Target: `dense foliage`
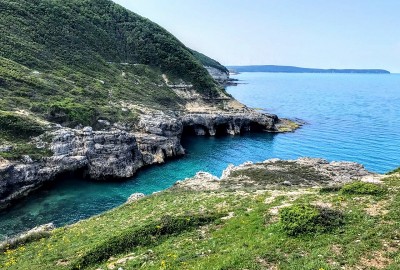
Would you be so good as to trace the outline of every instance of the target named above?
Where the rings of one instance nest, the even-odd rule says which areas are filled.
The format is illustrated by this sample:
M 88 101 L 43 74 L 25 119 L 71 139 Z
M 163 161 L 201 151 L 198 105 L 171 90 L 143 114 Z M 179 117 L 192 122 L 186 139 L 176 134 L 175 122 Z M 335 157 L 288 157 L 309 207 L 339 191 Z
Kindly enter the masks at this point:
M 0 143 L 1 145 L 5 144 L 5 147 L 10 149 L 6 151 L 0 151 L 0 157 L 11 159 L 16 159 L 20 158 L 24 155 L 29 155 L 33 159 L 39 159 L 44 156 L 48 156 L 52 153 L 47 149 L 42 148 L 38 149 L 33 143 L 29 142 L 31 137 L 41 135 L 46 131 L 46 127 L 31 117 L 21 114 L 3 111 L 0 110 Z M 11 145 L 10 142 L 14 142 Z
M 10 139 L 15 138 L 28 138 L 31 136 L 37 136 L 43 133 L 45 129 L 38 123 L 28 117 L 7 112 L 0 111 L 0 136 L 4 138 Z
M 355 195 L 373 195 L 377 196 L 384 195 L 387 191 L 387 190 L 384 186 L 377 184 L 365 182 L 358 181 L 356 182 L 349 183 L 343 186 L 340 190 L 342 194 Z
M 163 71 L 190 81 L 203 90 L 212 88 L 214 86 L 207 73 L 193 55 L 191 51 L 170 34 L 159 26 L 144 18 L 139 16 L 108 0 L 75 0 L 69 1 L 51 0 L 24 1 L 2 0 L 0 4 L 2 33 L 6 33 L 1 40 L 1 55 L 26 66 L 44 70 L 58 68 L 70 68 L 95 74 L 96 70 L 106 72 L 109 68 L 106 62 L 138 64 L 143 64 L 159 68 Z
M 208 98 L 214 97 L 220 90 L 191 50 L 186 47 L 167 31 L 148 20 L 125 9 L 109 0 L 72 0 L 68 1 L 54 0 L 0 0 L 0 83 L 0 109 L 5 110 L 26 109 L 50 120 L 69 126 L 94 124 L 100 118 L 113 121 L 132 122 L 137 118 L 137 111 L 128 109 L 120 104 L 137 104 L 164 109 L 180 109 L 183 102 L 164 82 L 161 74 L 166 74 L 171 79 L 193 84 L 196 90 Z

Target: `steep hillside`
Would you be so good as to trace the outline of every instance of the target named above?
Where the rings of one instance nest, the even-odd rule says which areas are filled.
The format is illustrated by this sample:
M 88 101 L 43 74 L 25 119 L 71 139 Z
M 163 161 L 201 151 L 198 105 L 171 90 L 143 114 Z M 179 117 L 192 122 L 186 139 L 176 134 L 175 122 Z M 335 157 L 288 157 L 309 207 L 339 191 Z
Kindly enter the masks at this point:
M 220 90 L 191 50 L 187 48 L 179 41 L 164 29 L 148 20 L 115 4 L 109 0 L 78 0 L 66 1 L 48 0 L 30 1 L 1 0 L 0 5 L 0 84 L 1 98 L 0 102 L 2 110 L 26 109 L 42 116 L 51 121 L 72 126 L 79 124 L 88 125 L 101 117 L 115 121 L 135 117 L 135 112 L 121 112 L 121 101 L 161 108 L 178 109 L 183 102 L 166 84 L 161 75 L 166 74 L 171 82 L 193 84 L 196 91 L 205 97 L 219 97 Z
M 180 182 L 169 190 L 143 198 L 140 194 L 133 195 L 128 203 L 116 209 L 68 227 L 51 230 L 51 225 L 42 227 L 21 238 L 1 247 L 4 252 L 0 254 L 0 267 L 6 269 L 215 269 L 393 269 L 399 269 L 400 178 L 398 174 L 383 176 L 370 173 L 358 164 L 346 162 L 328 162 L 318 159 L 300 159 L 295 161 L 269 160 L 262 163 L 242 165 L 225 170 L 221 180 L 206 173 L 199 173 L 195 178 Z

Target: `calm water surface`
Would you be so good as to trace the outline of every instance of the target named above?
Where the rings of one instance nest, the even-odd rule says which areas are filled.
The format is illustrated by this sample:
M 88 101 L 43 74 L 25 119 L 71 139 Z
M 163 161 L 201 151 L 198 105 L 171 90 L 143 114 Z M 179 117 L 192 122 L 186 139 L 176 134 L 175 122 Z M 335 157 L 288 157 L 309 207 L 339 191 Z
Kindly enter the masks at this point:
M 183 144 L 189 154 L 180 159 L 170 161 L 166 164 L 145 169 L 129 181 L 113 183 L 94 183 L 71 177 L 57 180 L 52 185 L 23 201 L 8 211 L 0 213 L 0 239 L 44 223 L 53 222 L 58 226 L 72 223 L 105 211 L 121 204 L 133 193 L 140 192 L 147 194 L 170 187 L 175 181 L 193 176 L 198 170 L 207 171 L 219 176 L 230 162 L 237 165 L 246 161 L 262 161 L 269 158 L 291 159 L 303 156 L 321 157 L 331 160 L 348 160 L 360 162 L 370 170 L 382 173 L 400 166 L 400 75 L 338 74 L 297 74 L 263 73 L 243 73 L 235 77 L 245 83 L 235 87 L 230 87 L 227 91 L 242 102 L 251 107 L 263 109 L 283 117 L 304 119 L 308 124 L 294 133 L 286 134 L 247 134 L 243 136 L 210 138 L 197 137 L 184 139 Z

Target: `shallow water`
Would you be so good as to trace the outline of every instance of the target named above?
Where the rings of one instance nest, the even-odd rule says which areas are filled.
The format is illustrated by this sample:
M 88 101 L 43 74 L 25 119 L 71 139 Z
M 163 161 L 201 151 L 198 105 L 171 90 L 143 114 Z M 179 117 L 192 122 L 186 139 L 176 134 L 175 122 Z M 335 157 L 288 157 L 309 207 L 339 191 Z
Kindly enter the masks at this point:
M 229 163 L 238 164 L 248 161 L 262 161 L 269 158 L 291 159 L 303 156 L 323 157 L 329 160 L 348 160 L 360 162 L 370 170 L 382 173 L 400 166 L 400 75 L 340 74 L 296 74 L 262 73 L 243 73 L 235 77 L 246 84 L 228 88 L 228 92 L 241 101 L 251 107 L 264 109 L 283 117 L 304 119 L 308 124 L 294 133 L 282 134 L 248 134 L 234 137 L 230 136 L 213 138 L 207 137 L 185 137 L 183 144 L 189 154 L 179 159 L 171 160 L 166 164 L 142 170 L 133 178 L 128 181 L 109 183 L 90 182 L 74 177 L 58 178 L 52 185 L 22 201 L 8 211 L 0 213 L 0 238 L 20 232 L 41 224 L 53 222 L 58 226 L 68 224 L 98 214 L 121 204 L 133 193 L 140 192 L 147 194 L 170 187 L 175 181 L 193 176 L 198 170 L 207 171 L 219 176 Z

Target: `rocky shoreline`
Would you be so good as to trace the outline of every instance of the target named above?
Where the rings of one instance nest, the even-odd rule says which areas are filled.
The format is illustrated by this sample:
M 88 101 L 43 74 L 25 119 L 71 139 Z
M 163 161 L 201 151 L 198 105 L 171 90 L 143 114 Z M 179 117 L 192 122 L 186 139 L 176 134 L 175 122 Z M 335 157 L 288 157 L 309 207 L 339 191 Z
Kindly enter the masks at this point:
M 139 168 L 153 164 L 163 163 L 166 159 L 184 155 L 185 151 L 180 142 L 183 135 L 189 134 L 213 136 L 218 135 L 237 135 L 245 132 L 262 130 L 268 132 L 291 131 L 296 126 L 290 126 L 286 120 L 281 120 L 275 115 L 265 114 L 254 111 L 243 106 L 240 110 L 211 110 L 196 112 L 176 112 L 148 111 L 141 116 L 135 128 L 131 129 L 116 124 L 95 132 L 91 127 L 76 129 L 54 126 L 52 130 L 39 138 L 35 138 L 36 144 L 52 150 L 53 155 L 38 161 L 34 161 L 26 155 L 23 160 L 17 161 L 0 160 L 0 209 L 4 209 L 10 206 L 15 201 L 26 196 L 46 183 L 55 179 L 60 175 L 70 172 L 82 171 L 85 177 L 96 180 L 109 180 L 115 178 L 127 178 L 133 176 Z
M 379 183 L 383 176 L 366 170 L 363 165 L 354 162 L 338 161 L 328 162 L 326 159 L 305 157 L 293 160 L 269 159 L 259 163 L 247 162 L 238 166 L 230 165 L 224 170 L 220 178 L 206 172 L 198 172 L 195 176 L 176 183 L 173 188 L 196 191 L 238 190 L 245 189 L 257 191 L 264 190 L 277 190 L 283 188 L 309 188 L 332 187 L 340 186 L 350 182 L 357 181 Z

